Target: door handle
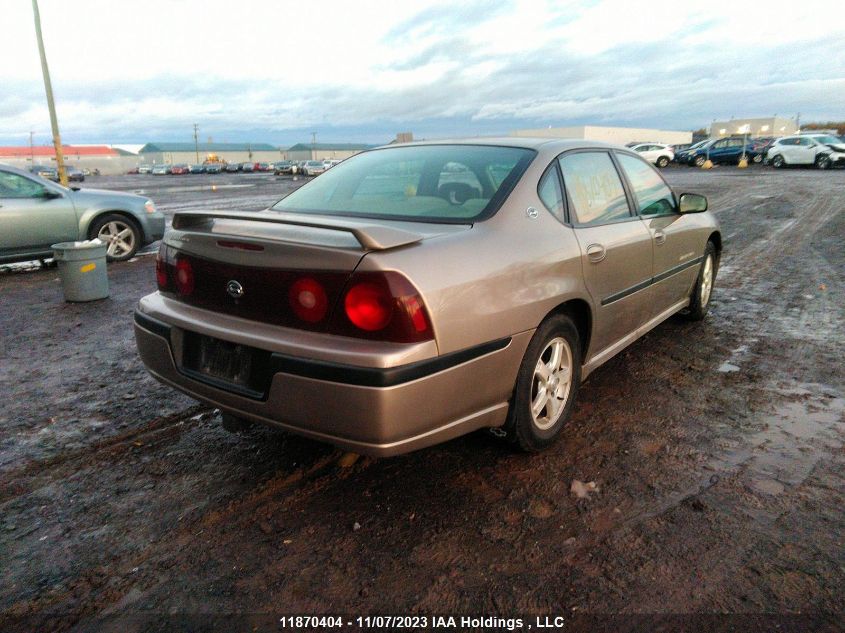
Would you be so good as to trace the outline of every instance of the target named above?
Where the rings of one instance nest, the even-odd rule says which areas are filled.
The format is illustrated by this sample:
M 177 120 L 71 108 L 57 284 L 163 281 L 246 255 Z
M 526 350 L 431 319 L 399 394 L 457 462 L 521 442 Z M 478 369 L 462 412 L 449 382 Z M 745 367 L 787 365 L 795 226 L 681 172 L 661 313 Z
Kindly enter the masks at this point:
M 654 232 L 654 239 L 655 243 L 659 244 L 663 244 L 666 240 L 666 238 L 665 233 L 661 230 L 659 229 Z
M 602 261 L 606 258 L 606 250 L 603 245 L 594 243 L 587 246 L 586 251 L 588 257 L 590 261 L 594 263 L 598 263 Z

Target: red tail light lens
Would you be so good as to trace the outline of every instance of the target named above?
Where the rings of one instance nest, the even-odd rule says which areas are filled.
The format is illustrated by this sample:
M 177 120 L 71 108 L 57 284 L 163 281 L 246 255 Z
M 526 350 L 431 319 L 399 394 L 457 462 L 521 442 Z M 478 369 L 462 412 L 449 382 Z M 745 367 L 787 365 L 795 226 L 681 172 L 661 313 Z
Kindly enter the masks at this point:
M 315 323 L 321 321 L 326 315 L 329 305 L 327 294 L 322 284 L 310 277 L 305 277 L 297 280 L 291 286 L 288 293 L 289 303 L 295 314 L 301 319 L 309 323 Z
M 193 291 L 195 282 L 193 268 L 190 261 L 186 258 L 177 258 L 175 266 L 175 280 L 177 291 L 184 296 L 190 295 Z
M 393 315 L 393 298 L 385 286 L 373 283 L 365 282 L 352 286 L 347 293 L 344 302 L 345 311 L 348 318 L 356 327 L 369 332 L 383 330 L 389 323 Z
M 328 330 L 333 333 L 363 338 L 401 343 L 414 343 L 433 339 L 434 335 L 424 303 L 416 288 L 400 273 L 390 272 L 363 272 L 353 274 L 340 306 L 335 311 L 333 321 Z

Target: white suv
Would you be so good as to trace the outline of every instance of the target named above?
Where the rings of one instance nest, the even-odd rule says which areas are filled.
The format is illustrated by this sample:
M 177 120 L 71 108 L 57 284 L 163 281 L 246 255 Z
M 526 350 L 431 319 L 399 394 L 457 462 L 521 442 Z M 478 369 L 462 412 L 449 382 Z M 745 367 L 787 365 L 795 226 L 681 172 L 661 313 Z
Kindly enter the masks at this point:
M 661 168 L 666 167 L 674 158 L 674 154 L 673 147 L 664 144 L 652 143 L 641 143 L 630 148 L 640 154 L 643 158 Z
M 837 137 L 827 134 L 811 134 L 784 137 L 777 140 L 769 149 L 766 156 L 766 161 L 775 167 L 780 168 L 786 165 L 813 165 L 820 169 L 826 169 L 834 165 L 839 165 L 845 163 L 845 144 Z

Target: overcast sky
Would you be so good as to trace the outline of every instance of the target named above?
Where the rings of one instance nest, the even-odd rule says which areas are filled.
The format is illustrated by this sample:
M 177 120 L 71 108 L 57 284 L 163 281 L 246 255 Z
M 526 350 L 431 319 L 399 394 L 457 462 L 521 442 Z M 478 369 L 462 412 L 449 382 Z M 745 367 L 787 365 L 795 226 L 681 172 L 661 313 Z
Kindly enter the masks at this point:
M 308 142 L 315 131 L 318 141 L 386 142 L 399 131 L 413 131 L 417 137 L 507 133 L 512 129 L 582 124 L 625 125 L 687 130 L 707 126 L 713 118 L 801 114 L 801 121 L 845 119 L 845 1 L 751 1 L 543 1 L 471 0 L 463 1 L 271 0 L 40 0 L 42 24 L 63 139 L 66 143 L 192 141 L 192 124 L 199 123 L 201 140 L 227 141 Z M 32 129 L 37 143 L 49 143 L 50 131 L 30 0 L 0 0 L 0 144 L 27 144 Z

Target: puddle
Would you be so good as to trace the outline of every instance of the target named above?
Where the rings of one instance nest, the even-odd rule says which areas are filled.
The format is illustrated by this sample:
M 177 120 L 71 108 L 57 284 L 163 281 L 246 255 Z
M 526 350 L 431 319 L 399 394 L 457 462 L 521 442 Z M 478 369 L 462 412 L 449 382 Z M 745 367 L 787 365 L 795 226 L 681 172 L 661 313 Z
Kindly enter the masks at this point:
M 749 486 L 756 491 L 771 495 L 781 494 L 784 487 L 801 485 L 811 473 L 817 462 L 831 452 L 841 450 L 845 443 L 845 398 L 834 396 L 829 389 L 818 385 L 773 389 L 773 404 L 782 398 L 787 400 L 776 404 L 772 413 L 761 412 L 755 417 L 762 426 L 760 430 L 741 438 L 738 444 L 727 442 L 723 445 L 726 449 L 711 461 L 710 467 L 717 471 L 734 470 L 742 465 L 750 478 Z
M 734 372 L 738 372 L 740 369 L 738 366 L 728 362 L 724 362 L 718 367 L 717 371 L 724 373 Z

